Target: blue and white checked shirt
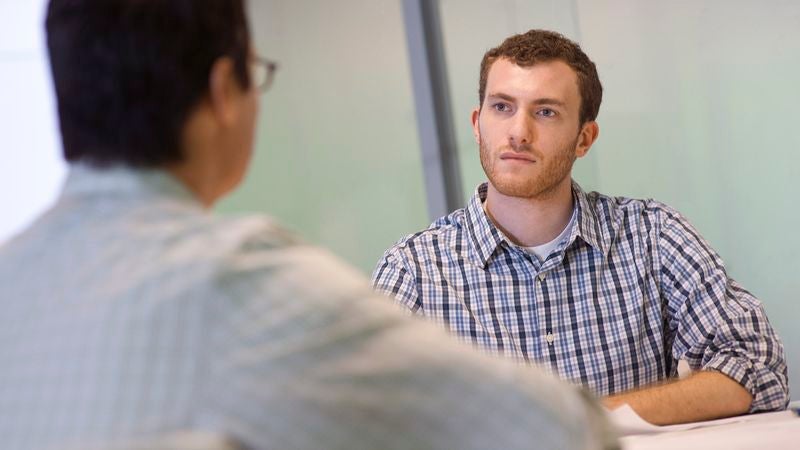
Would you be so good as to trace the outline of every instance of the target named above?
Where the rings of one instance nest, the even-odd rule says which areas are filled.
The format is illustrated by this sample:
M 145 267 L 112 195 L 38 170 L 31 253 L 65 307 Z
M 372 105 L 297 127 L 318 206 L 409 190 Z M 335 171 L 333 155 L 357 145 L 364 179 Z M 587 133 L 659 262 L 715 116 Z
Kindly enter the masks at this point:
M 543 448 L 576 449 L 617 448 L 599 407 L 572 387 L 542 373 L 502 361 L 493 361 L 450 338 L 434 325 L 406 317 L 389 303 L 376 301 L 366 279 L 326 252 L 303 243 L 265 217 L 222 218 L 206 212 L 182 185 L 163 172 L 120 169 L 97 170 L 73 166 L 62 194 L 54 206 L 25 231 L 0 248 L 0 449 L 176 448 L 174 437 L 193 432 L 226 438 L 248 449 L 341 449 L 530 448 L 533 441 Z
M 608 395 L 647 385 L 677 375 L 677 361 L 684 358 L 693 370 L 717 370 L 742 384 L 754 396 L 751 412 L 784 409 L 789 400 L 787 372 L 782 344 L 768 321 L 760 302 L 727 275 L 722 260 L 680 213 L 656 201 L 604 196 L 594 192 L 588 194 L 572 183 L 577 222 L 568 237 L 542 262 L 508 240 L 489 220 L 482 207 L 488 185 L 481 184 L 467 206 L 437 220 L 428 229 L 406 237 L 386 251 L 373 273 L 373 286 L 417 314 L 421 314 L 486 351 L 545 366 L 570 381 L 584 385 L 600 395 Z

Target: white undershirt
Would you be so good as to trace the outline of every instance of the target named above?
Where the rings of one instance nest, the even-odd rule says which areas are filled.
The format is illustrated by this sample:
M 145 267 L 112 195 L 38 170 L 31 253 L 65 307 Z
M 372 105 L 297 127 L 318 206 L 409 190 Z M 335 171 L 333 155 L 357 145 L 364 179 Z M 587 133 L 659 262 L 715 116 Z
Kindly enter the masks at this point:
M 547 243 L 531 247 L 526 247 L 522 246 L 520 247 L 530 254 L 535 255 L 540 261 L 544 261 L 557 246 L 569 236 L 576 220 L 576 208 L 573 208 L 573 212 L 570 220 L 560 234 L 555 238 Z

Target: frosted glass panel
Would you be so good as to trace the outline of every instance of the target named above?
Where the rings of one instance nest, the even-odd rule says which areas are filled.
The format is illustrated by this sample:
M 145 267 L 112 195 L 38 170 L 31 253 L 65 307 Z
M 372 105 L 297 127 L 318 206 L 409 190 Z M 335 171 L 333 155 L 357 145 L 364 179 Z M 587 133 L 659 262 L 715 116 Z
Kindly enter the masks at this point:
M 722 255 L 731 275 L 763 301 L 772 322 L 783 339 L 788 354 L 792 392 L 800 391 L 800 349 L 800 310 L 795 306 L 800 290 L 797 256 L 800 252 L 800 235 L 795 230 L 800 221 L 795 180 L 800 176 L 800 134 L 795 133 L 800 90 L 800 3 L 788 0 L 765 3 L 746 1 L 667 2 L 634 0 L 584 1 L 441 0 L 444 34 L 465 189 L 469 194 L 483 178 L 469 123 L 469 110 L 476 105 L 479 63 L 483 53 L 509 35 L 533 28 L 551 28 L 577 40 L 597 65 L 605 90 L 599 118 L 600 137 L 589 156 L 576 163 L 574 176 L 585 188 L 615 195 L 657 198 L 681 210 Z
M 221 206 L 222 211 L 261 211 L 271 214 L 312 241 L 330 248 L 366 272 L 370 272 L 384 250 L 403 235 L 425 227 L 428 223 L 401 7 L 396 0 L 292 1 L 250 1 L 252 27 L 259 52 L 278 61 L 280 66 L 271 90 L 263 96 L 255 160 L 244 186 Z

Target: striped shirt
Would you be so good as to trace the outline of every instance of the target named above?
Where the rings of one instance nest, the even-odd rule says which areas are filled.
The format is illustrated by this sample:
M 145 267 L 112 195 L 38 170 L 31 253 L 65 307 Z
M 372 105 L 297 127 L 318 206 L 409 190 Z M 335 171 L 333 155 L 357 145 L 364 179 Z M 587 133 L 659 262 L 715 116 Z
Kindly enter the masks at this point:
M 0 248 L 0 445 L 3 449 L 86 448 L 190 448 L 183 435 L 215 436 L 247 449 L 343 449 L 530 448 L 533 441 L 552 449 L 617 448 L 598 406 L 578 390 L 543 373 L 503 361 L 494 361 L 453 340 L 434 325 L 406 317 L 387 302 L 378 302 L 364 277 L 323 250 L 305 244 L 264 216 L 222 218 L 207 212 L 182 185 L 164 172 L 119 169 L 95 170 L 79 166 L 71 168 L 63 193 L 54 206 L 25 231 Z
M 512 242 L 490 222 L 482 207 L 488 186 L 481 184 L 467 206 L 435 221 L 428 229 L 406 237 L 387 250 L 372 274 L 375 289 L 394 297 L 396 301 L 490 353 L 544 366 L 566 379 L 588 387 L 599 395 L 611 395 L 677 376 L 677 362 L 683 358 L 693 370 L 716 370 L 741 383 L 753 396 L 751 412 L 784 409 L 788 402 L 788 379 L 783 347 L 767 318 L 760 301 L 727 275 L 722 260 L 702 237 L 676 210 L 654 200 L 637 200 L 585 192 L 573 182 L 573 196 L 578 220 L 566 239 L 542 262 Z

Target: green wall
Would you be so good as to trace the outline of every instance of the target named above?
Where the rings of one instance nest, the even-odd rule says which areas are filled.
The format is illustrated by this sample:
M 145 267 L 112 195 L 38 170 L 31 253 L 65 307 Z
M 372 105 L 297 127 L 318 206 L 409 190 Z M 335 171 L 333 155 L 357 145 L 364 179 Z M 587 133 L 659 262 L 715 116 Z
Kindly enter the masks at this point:
M 406 233 L 429 225 L 426 206 L 400 3 L 392 1 L 350 0 L 332 2 L 316 1 L 250 1 L 252 27 L 258 52 L 278 62 L 279 68 L 272 88 L 262 98 L 255 158 L 243 186 L 220 206 L 222 212 L 257 211 L 269 213 L 313 243 L 326 246 L 366 273 L 370 273 L 384 250 Z

